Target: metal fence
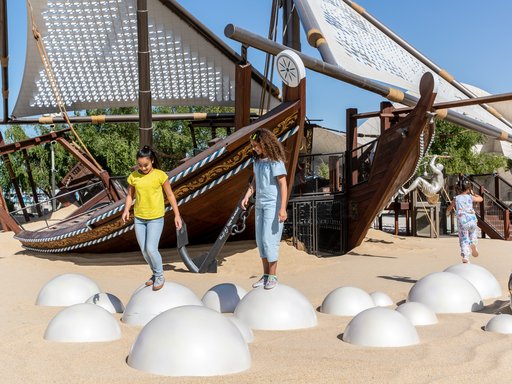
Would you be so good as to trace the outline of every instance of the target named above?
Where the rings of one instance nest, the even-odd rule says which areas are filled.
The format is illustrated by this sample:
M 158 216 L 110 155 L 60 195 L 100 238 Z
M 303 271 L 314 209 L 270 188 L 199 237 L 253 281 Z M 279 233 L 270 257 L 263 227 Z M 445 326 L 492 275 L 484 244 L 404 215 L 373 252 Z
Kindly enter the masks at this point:
M 337 255 L 342 255 L 345 251 L 343 236 L 344 216 L 345 202 L 343 194 L 339 193 L 335 194 L 327 194 L 303 197 L 305 196 L 292 198 L 289 202 L 288 207 L 288 214 L 289 220 L 285 223 L 285 227 L 283 235 L 286 238 L 291 238 L 294 246 L 298 248 L 302 248 L 307 252 L 318 256 Z

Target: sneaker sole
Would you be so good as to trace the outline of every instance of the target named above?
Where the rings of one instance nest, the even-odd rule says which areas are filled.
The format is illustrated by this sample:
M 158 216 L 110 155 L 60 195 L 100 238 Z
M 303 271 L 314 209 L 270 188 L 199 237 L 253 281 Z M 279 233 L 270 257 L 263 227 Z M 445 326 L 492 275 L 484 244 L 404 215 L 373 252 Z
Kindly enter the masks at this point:
M 158 285 L 153 285 L 153 291 L 157 291 L 161 289 L 164 285 L 163 283 L 162 285 L 156 286 Z

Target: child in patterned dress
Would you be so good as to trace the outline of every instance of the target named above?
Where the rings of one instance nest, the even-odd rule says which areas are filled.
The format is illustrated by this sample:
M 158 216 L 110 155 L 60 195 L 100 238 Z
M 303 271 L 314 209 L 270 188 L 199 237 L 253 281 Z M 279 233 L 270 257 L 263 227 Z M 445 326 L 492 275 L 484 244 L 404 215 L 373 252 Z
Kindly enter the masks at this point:
M 471 184 L 468 180 L 463 180 L 460 184 L 460 193 L 455 197 L 447 208 L 447 215 L 455 208 L 457 219 L 459 242 L 461 250 L 462 262 L 465 263 L 469 263 L 469 256 L 478 257 L 478 251 L 476 247 L 477 241 L 477 220 L 473 205 L 474 202 L 482 202 L 483 198 L 472 191 Z

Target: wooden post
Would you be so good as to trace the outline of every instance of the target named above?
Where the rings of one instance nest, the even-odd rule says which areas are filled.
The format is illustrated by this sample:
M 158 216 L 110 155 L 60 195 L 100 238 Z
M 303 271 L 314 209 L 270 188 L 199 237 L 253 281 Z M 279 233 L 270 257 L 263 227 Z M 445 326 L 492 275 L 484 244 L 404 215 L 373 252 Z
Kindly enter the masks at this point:
M 346 177 L 347 183 L 349 187 L 357 184 L 358 180 L 358 169 L 354 169 L 357 159 L 357 154 L 353 150 L 358 147 L 357 140 L 357 119 L 352 117 L 357 114 L 358 110 L 355 108 L 350 108 L 346 110 L 346 142 L 347 154 L 346 158 L 347 164 L 347 173 Z
M 3 191 L 1 185 L 0 186 L 0 209 L 2 209 L 7 212 L 8 212 L 7 204 L 3 194 Z M 9 228 L 7 224 L 2 218 L 0 215 L 0 223 L 4 231 L 9 231 Z
M 95 175 L 99 177 L 102 182 L 103 182 L 105 189 L 109 191 L 109 195 L 115 202 L 121 199 L 117 192 L 110 182 L 110 178 L 108 172 L 105 170 L 100 170 L 86 157 L 80 152 L 70 143 L 63 137 L 59 137 L 57 140 L 65 149 L 69 153 L 73 156 L 88 169 Z
M 29 159 L 27 150 L 23 149 L 22 151 L 23 157 L 25 161 L 26 168 L 30 185 L 32 190 L 33 198 L 37 212 L 39 217 L 42 217 L 43 215 L 41 208 L 39 204 L 37 193 L 37 189 L 34 181 L 32 173 Z
M 486 222 L 485 221 L 485 202 L 484 187 L 480 185 L 479 194 L 483 197 L 483 201 L 479 203 L 480 207 L 480 214 L 482 221 Z M 486 236 L 484 231 L 481 231 L 482 235 L 482 238 L 486 238 L 484 237 Z
M 235 69 L 235 84 L 236 88 L 235 95 L 235 131 L 245 126 L 249 125 L 250 121 L 251 86 L 252 66 L 250 63 L 239 63 Z
M 494 188 L 495 186 L 494 194 L 499 201 L 500 199 L 500 182 L 499 184 L 500 177 L 496 174 L 494 174 Z
M 329 156 L 329 171 L 330 191 L 333 192 L 338 192 L 341 190 L 340 181 L 340 161 L 339 156 Z
M 391 116 L 394 109 L 394 108 L 392 104 L 389 102 L 385 101 L 380 103 L 380 114 L 381 112 L 380 121 L 380 134 L 383 134 L 385 130 L 389 129 L 391 126 L 391 120 L 389 116 L 390 114 Z M 385 116 L 382 115 L 387 115 Z
M 153 143 L 152 132 L 153 134 L 152 119 L 151 100 L 150 77 L 150 55 L 149 44 L 148 19 L 147 0 L 137 0 L 137 26 L 138 50 L 139 104 L 139 140 L 141 148 L 146 145 L 152 147 Z

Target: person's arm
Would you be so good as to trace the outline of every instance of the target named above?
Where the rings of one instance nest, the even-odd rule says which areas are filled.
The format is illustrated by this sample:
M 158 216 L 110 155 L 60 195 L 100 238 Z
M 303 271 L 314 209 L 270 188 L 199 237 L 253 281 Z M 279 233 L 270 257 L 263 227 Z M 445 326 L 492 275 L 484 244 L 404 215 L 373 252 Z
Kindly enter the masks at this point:
M 129 220 L 130 213 L 130 209 L 132 205 L 133 199 L 133 197 L 135 193 L 135 189 L 132 185 L 128 185 L 128 190 L 127 195 L 125 201 L 125 206 L 121 218 L 124 224 L 125 223 Z
M 171 205 L 175 217 L 174 218 L 175 225 L 178 230 L 181 229 L 182 225 L 182 221 L 179 210 L 177 202 L 169 181 L 168 180 L 163 184 L 163 188 L 166 195 L 167 199 Z
M 472 191 L 471 190 L 471 195 L 474 203 L 475 202 L 481 202 L 483 201 L 483 197 L 477 194 Z
M 455 198 L 454 198 L 449 205 L 446 210 L 446 214 L 449 214 L 455 207 Z
M 277 180 L 280 191 L 280 207 L 278 212 L 278 216 L 279 222 L 283 222 L 286 221 L 287 217 L 287 187 L 286 176 L 284 175 L 279 175 L 281 176 L 277 176 Z
M 255 185 L 255 179 L 254 177 L 246 192 L 241 202 L 241 207 L 245 210 L 247 207 L 250 197 L 254 194 L 256 186 Z

